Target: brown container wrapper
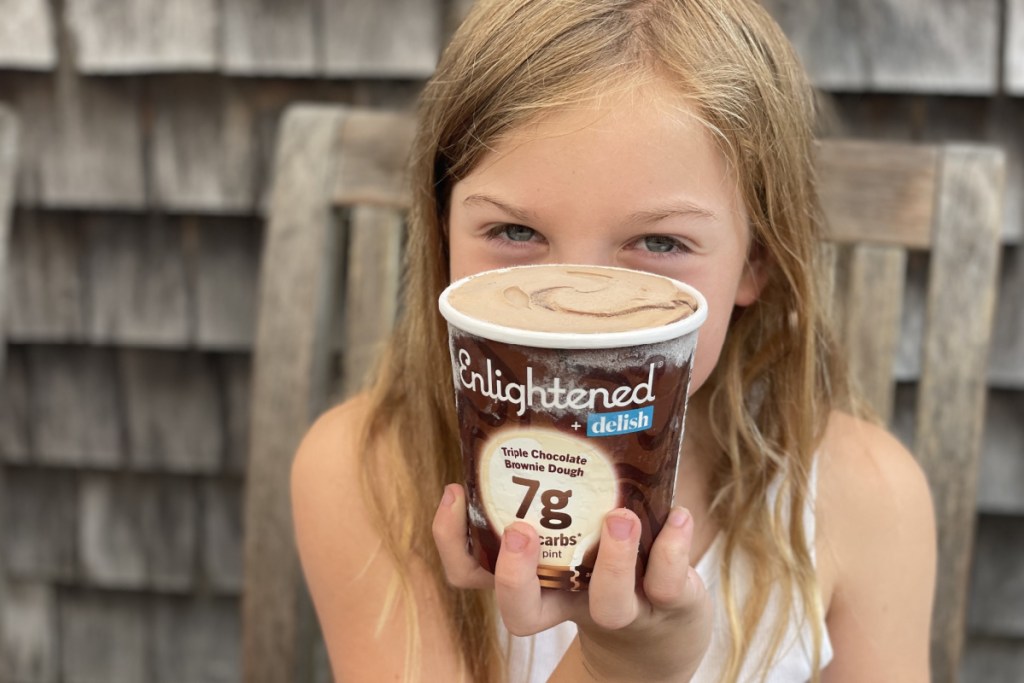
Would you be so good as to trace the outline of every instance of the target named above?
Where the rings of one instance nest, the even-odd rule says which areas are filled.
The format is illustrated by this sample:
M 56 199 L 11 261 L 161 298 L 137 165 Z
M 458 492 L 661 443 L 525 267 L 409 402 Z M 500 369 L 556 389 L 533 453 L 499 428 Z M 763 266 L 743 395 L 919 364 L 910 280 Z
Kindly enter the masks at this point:
M 494 572 L 502 533 L 508 524 L 521 519 L 537 529 L 542 546 L 538 574 L 543 587 L 586 590 L 594 567 L 604 515 L 613 509 L 624 506 L 636 513 L 642 522 L 638 575 L 644 571 L 654 538 L 663 526 L 672 505 L 682 439 L 689 381 L 697 330 L 668 341 L 609 349 L 562 349 L 530 347 L 481 338 L 449 325 L 453 379 L 464 461 L 471 549 L 482 566 Z

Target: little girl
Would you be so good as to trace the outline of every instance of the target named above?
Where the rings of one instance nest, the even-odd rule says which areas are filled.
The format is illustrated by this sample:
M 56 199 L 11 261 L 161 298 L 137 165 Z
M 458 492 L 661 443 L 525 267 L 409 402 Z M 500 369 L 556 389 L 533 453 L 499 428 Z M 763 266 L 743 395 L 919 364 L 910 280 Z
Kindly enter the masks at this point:
M 413 187 L 402 312 L 371 389 L 318 419 L 299 448 L 293 468 L 293 507 L 302 562 L 338 681 L 828 681 L 928 681 L 928 628 L 935 574 L 934 522 L 927 483 L 912 457 L 886 431 L 856 416 L 820 289 L 819 247 L 823 229 L 813 176 L 813 96 L 781 30 L 753 0 L 478 0 L 423 93 L 411 172 Z M 695 286 L 709 301 L 709 318 L 700 331 L 674 509 L 654 545 L 641 585 L 634 584 L 640 521 L 625 508 L 607 514 L 589 592 L 571 593 L 540 589 L 536 576 L 539 552 L 537 532 L 521 522 L 506 528 L 495 574 L 482 570 L 466 550 L 466 514 L 457 431 L 445 326 L 437 311 L 437 296 L 449 281 L 484 270 L 536 262 L 611 265 L 665 274 Z

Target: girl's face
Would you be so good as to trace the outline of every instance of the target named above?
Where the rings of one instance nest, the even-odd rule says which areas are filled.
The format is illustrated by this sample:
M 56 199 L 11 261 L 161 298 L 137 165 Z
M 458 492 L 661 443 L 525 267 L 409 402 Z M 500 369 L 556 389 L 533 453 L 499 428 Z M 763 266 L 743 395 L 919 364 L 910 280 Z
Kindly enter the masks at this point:
M 718 359 L 734 306 L 750 305 L 758 295 L 764 264 L 748 260 L 750 239 L 745 212 L 734 175 L 706 129 L 678 99 L 667 88 L 649 84 L 642 93 L 605 99 L 602 103 L 557 111 L 503 138 L 452 191 L 448 221 L 452 280 L 486 270 L 524 264 L 555 263 L 610 265 L 664 274 L 691 284 L 705 294 L 710 314 L 700 333 L 690 392 L 702 386 Z

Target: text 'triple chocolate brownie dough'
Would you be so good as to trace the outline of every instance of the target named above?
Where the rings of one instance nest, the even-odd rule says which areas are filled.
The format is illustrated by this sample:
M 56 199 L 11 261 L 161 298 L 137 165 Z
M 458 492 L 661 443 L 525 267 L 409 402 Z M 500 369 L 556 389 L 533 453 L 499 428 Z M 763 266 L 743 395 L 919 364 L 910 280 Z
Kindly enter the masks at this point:
M 539 576 L 543 587 L 584 590 L 590 579 L 605 514 L 618 506 L 632 509 L 642 521 L 641 570 L 671 507 L 683 432 L 688 387 L 697 334 L 708 313 L 704 297 L 692 287 L 661 276 L 618 268 L 543 264 L 490 271 L 456 281 L 442 293 L 438 306 L 449 324 L 451 358 L 465 472 L 471 546 L 481 565 L 493 572 L 504 527 L 519 519 L 536 527 L 542 544 Z

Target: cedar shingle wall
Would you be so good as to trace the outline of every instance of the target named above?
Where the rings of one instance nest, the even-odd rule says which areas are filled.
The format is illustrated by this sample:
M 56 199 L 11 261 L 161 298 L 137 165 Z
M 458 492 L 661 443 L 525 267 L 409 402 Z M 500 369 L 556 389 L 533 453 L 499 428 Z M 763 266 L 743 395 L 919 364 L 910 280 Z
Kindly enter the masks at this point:
M 0 458 L 6 473 L 5 546 L 0 552 L 9 579 L 1 615 L 7 668 L 0 680 L 21 683 L 237 682 L 242 502 L 247 444 L 249 365 L 264 204 L 278 117 L 285 104 L 298 100 L 336 101 L 392 108 L 410 106 L 465 0 L 0 0 L 0 98 L 21 116 L 21 156 L 10 248 L 6 372 L 0 384 Z M 1018 682 L 1024 672 L 1024 296 L 1024 0 L 772 0 L 767 3 L 799 48 L 817 84 L 833 95 L 835 133 L 908 140 L 970 139 L 1000 143 L 1010 153 L 1001 295 L 992 357 L 965 682 Z M 921 295 L 928 262 L 912 258 L 899 375 L 896 430 L 907 435 L 919 368 L 909 359 L 921 326 Z

